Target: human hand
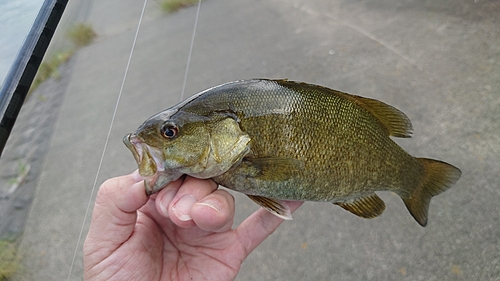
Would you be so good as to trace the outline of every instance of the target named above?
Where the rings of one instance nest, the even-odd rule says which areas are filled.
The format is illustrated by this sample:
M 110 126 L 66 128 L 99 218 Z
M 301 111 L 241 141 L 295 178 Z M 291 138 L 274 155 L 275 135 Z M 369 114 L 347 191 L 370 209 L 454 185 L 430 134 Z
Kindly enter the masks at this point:
M 233 280 L 239 271 L 241 264 L 248 255 L 254 249 L 284 221 L 263 209 L 257 210 L 235 229 L 231 229 L 234 217 L 234 198 L 226 191 L 217 189 L 217 184 L 211 180 L 203 180 L 186 177 L 171 183 L 155 196 L 147 197 L 142 179 L 137 172 L 128 175 L 110 179 L 101 185 L 96 200 L 89 232 L 84 245 L 84 268 L 85 280 Z M 292 212 L 298 208 L 303 202 L 287 202 Z

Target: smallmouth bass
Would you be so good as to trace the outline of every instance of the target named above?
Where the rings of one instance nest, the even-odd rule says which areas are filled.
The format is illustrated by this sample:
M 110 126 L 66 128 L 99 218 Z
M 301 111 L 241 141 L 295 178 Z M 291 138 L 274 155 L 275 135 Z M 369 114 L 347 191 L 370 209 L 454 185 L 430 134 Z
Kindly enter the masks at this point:
M 139 172 L 145 179 L 146 193 L 151 195 L 185 174 L 202 179 L 211 178 L 220 185 L 245 194 L 256 203 L 279 217 L 291 220 L 291 213 L 280 200 L 318 201 L 331 202 L 360 217 L 371 218 L 379 216 L 385 209 L 385 203 L 376 195 L 374 191 L 392 191 L 400 196 L 414 219 L 422 226 L 426 225 L 430 199 L 455 184 L 461 176 L 461 171 L 452 165 L 436 160 L 411 156 L 392 140 L 389 136 L 406 138 L 410 137 L 412 126 L 408 117 L 398 109 L 377 100 L 352 95 L 317 85 L 281 80 L 254 79 L 231 82 L 205 90 L 180 103 L 149 118 L 132 134 L 125 135 L 124 142 L 131 151 L 139 167 Z

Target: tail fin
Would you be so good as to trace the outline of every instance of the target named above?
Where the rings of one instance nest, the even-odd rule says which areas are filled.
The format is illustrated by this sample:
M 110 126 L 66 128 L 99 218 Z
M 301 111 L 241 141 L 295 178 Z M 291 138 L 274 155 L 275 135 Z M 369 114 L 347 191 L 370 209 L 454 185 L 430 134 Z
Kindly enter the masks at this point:
M 458 181 L 461 175 L 461 171 L 457 168 L 447 163 L 436 160 L 424 158 L 416 158 L 420 161 L 424 168 L 424 177 L 420 184 L 409 198 L 403 200 L 407 208 L 416 221 L 422 226 L 427 225 L 427 219 L 429 204 L 432 197 L 441 193 L 449 188 Z

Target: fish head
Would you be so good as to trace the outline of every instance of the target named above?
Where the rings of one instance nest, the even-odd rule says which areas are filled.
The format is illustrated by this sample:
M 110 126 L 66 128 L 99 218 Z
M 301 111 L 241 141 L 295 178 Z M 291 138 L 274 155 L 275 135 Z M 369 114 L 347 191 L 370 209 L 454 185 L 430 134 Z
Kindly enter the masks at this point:
M 131 151 L 139 167 L 139 173 L 145 180 L 146 193 L 150 195 L 159 191 L 169 183 L 179 178 L 184 174 L 203 179 L 217 176 L 224 173 L 236 164 L 240 163 L 242 159 L 250 150 L 249 146 L 250 138 L 240 128 L 237 120 L 232 116 L 225 116 L 218 113 L 214 115 L 206 116 L 180 111 L 176 109 L 170 109 L 159 113 L 146 120 L 134 133 L 126 135 L 123 141 Z

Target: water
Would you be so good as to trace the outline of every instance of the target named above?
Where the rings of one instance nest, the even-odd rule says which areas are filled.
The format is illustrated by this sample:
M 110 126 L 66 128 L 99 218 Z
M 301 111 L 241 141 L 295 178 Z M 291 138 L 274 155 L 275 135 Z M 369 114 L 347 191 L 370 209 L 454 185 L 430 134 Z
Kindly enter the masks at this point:
M 25 39 L 44 1 L 42 0 L 0 0 L 0 81 L 3 82 Z

